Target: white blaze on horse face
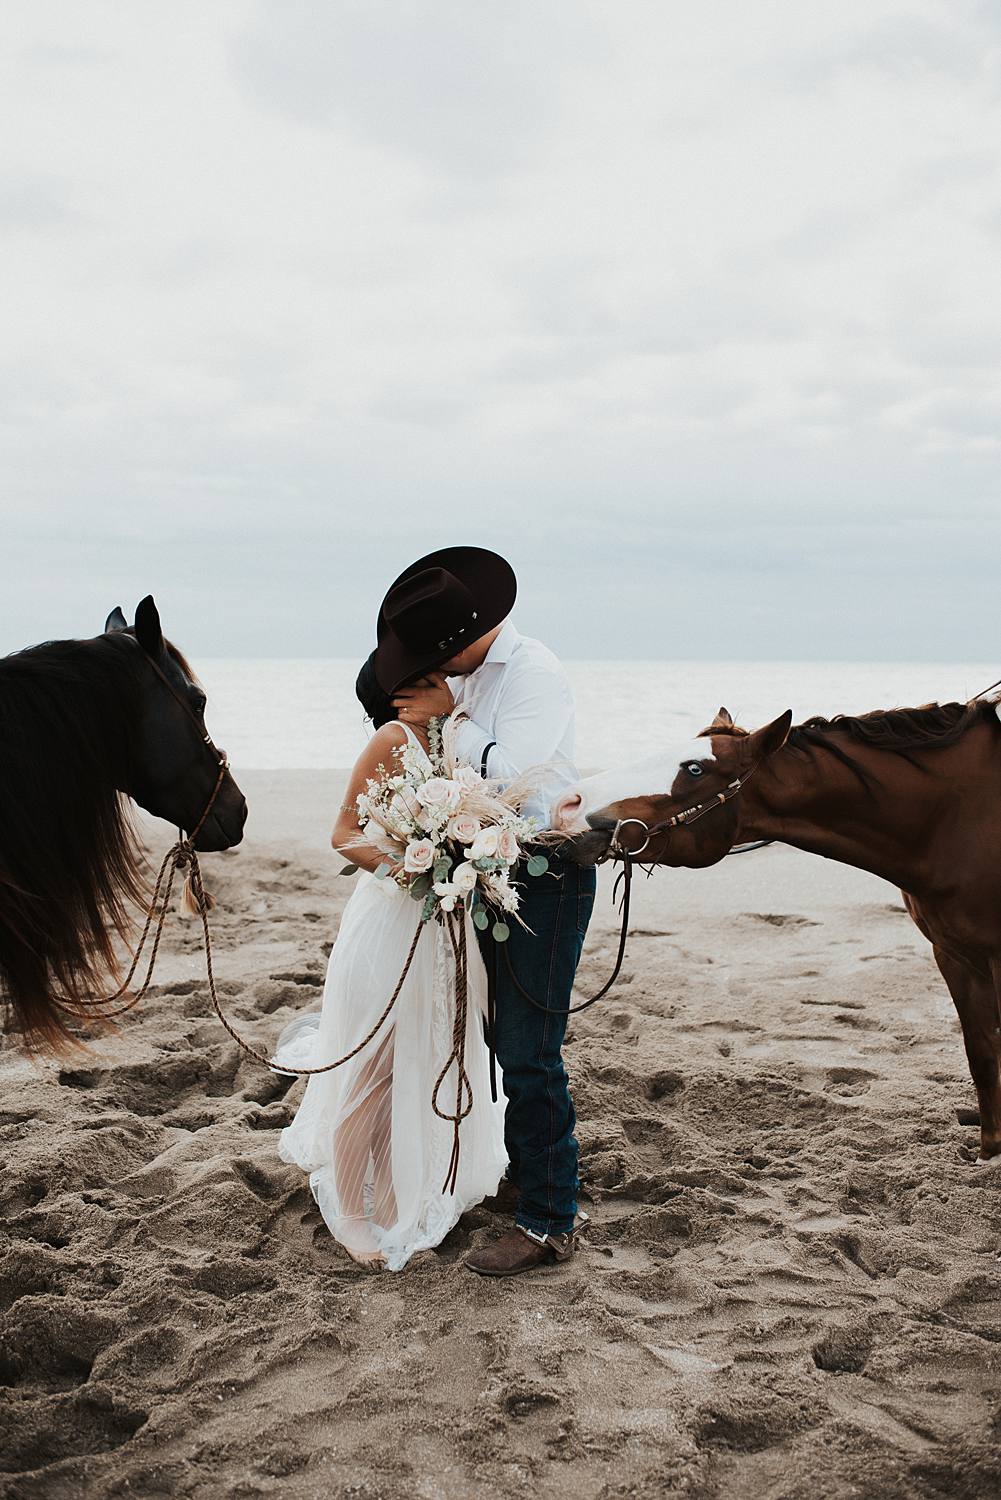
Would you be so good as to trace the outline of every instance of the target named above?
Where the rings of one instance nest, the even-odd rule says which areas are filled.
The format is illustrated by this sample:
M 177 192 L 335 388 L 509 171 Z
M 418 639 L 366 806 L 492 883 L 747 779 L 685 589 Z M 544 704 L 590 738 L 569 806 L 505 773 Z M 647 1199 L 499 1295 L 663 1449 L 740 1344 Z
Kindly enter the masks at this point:
M 711 740 L 706 736 L 624 767 L 607 771 L 585 779 L 558 799 L 552 808 L 551 825 L 555 830 L 572 834 L 585 832 L 589 830 L 588 816 L 614 806 L 640 798 L 668 795 L 682 767 L 692 762 L 708 763 L 707 768 L 715 764 Z M 693 792 L 697 791 L 698 783 L 696 779 L 692 784 Z

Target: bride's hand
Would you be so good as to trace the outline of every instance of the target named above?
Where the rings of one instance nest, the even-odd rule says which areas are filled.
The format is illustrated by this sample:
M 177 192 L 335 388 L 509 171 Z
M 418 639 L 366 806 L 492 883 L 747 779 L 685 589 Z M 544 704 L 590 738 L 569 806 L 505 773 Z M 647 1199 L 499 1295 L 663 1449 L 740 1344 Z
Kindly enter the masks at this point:
M 455 702 L 444 675 L 440 673 L 432 673 L 411 687 L 399 690 L 392 700 L 393 706 L 397 708 L 401 720 L 407 724 L 424 728 L 432 717 L 451 714 L 455 706 Z

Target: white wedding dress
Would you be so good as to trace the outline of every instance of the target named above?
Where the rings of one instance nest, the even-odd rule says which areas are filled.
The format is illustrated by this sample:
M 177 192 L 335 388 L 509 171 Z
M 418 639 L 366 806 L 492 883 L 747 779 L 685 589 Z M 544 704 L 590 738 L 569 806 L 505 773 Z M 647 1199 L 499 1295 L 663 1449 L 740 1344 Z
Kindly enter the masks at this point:
M 382 1259 L 390 1270 L 400 1270 L 415 1252 L 438 1245 L 465 1210 L 496 1191 L 507 1162 L 503 1141 L 504 1098 L 498 1069 L 498 1103 L 490 1099 L 488 1054 L 482 1024 L 486 1009 L 486 974 L 471 921 L 465 915 L 469 1001 L 465 1064 L 473 1095 L 472 1110 L 461 1123 L 458 1174 L 454 1194 L 443 1190 L 453 1145 L 453 1124 L 434 1115 L 431 1102 L 433 1087 L 451 1051 L 454 1008 L 454 962 L 447 932 L 433 919 L 420 935 L 411 969 L 388 1020 L 373 1041 L 345 1066 L 310 1079 L 295 1119 L 280 1135 L 279 1155 L 309 1173 L 312 1191 L 331 1234 L 359 1259 Z M 372 1028 L 397 984 L 419 921 L 420 905 L 392 881 L 363 872 L 345 910 L 328 965 L 321 1012 L 297 1018 L 280 1036 L 274 1062 L 277 1069 L 318 1065 L 347 1053 Z M 439 1090 L 439 1107 L 451 1112 L 457 1096 L 454 1063 Z M 410 729 L 407 736 L 424 753 Z

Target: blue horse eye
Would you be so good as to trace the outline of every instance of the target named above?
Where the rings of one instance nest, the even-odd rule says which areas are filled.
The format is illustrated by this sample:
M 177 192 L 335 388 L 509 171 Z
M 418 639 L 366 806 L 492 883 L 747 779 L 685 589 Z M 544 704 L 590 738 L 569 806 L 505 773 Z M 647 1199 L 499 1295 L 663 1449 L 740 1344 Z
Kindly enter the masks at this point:
M 688 762 L 684 769 L 693 777 L 700 777 L 703 773 L 703 767 L 697 762 Z

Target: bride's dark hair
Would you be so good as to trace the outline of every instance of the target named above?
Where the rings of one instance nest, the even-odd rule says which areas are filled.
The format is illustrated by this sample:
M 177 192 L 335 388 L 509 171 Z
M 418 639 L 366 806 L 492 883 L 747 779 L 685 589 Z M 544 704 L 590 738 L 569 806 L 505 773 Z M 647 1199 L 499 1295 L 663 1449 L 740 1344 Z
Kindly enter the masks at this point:
M 398 718 L 398 713 L 389 696 L 379 685 L 374 669 L 374 651 L 361 667 L 356 682 L 356 694 L 366 714 L 376 729 L 389 722 Z

